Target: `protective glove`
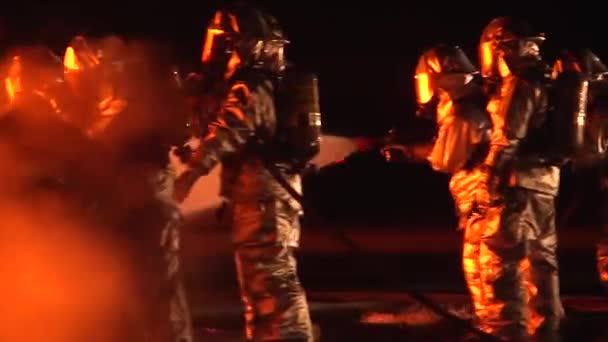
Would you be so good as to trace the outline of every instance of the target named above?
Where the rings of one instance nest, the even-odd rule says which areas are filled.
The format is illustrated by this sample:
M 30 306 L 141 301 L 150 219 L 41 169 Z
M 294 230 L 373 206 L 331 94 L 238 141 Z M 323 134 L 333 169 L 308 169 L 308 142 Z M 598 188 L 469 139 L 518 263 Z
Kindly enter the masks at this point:
M 476 207 L 481 213 L 485 213 L 490 207 L 496 205 L 499 201 L 500 197 L 499 190 L 499 178 L 491 172 L 490 168 L 486 166 L 481 168 L 479 175 L 479 182 L 477 188 L 475 192 L 475 203 Z

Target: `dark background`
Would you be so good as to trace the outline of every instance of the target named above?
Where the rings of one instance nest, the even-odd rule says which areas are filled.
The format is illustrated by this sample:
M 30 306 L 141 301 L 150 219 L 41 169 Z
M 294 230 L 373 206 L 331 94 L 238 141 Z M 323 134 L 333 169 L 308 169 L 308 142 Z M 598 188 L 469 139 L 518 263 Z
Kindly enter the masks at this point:
M 475 62 L 477 58 L 476 45 L 483 27 L 494 17 L 500 15 L 515 15 L 528 19 L 535 27 L 546 32 L 548 39 L 545 54 L 550 61 L 561 47 L 591 47 L 600 56 L 608 54 L 608 50 L 603 46 L 605 26 L 603 12 L 591 4 L 543 2 L 532 1 L 522 2 L 496 1 L 477 2 L 467 1 L 347 1 L 256 1 L 276 16 L 283 25 L 292 43 L 288 51 L 290 58 L 299 65 L 319 72 L 325 126 L 328 132 L 352 135 L 381 135 L 393 124 L 406 122 L 412 117 L 413 103 L 412 72 L 419 54 L 425 48 L 439 42 L 460 44 Z M 180 57 L 180 63 L 190 69 L 196 69 L 206 24 L 221 1 L 125 1 L 121 2 L 111 1 L 21 1 L 12 3 L 2 11 L 2 46 L 24 42 L 44 42 L 61 55 L 66 44 L 75 33 L 85 33 L 97 35 L 109 33 L 157 39 L 172 44 Z
M 499 1 L 474 2 L 470 1 L 282 1 L 255 1 L 279 19 L 292 43 L 286 52 L 295 64 L 319 73 L 324 127 L 329 134 L 381 136 L 392 126 L 410 127 L 413 134 L 419 130 L 412 122 L 414 107 L 413 70 L 421 51 L 437 43 L 456 43 L 465 49 L 472 61 L 477 62 L 476 46 L 483 27 L 493 18 L 502 15 L 514 15 L 524 18 L 547 35 L 544 54 L 551 63 L 561 48 L 591 47 L 601 58 L 608 55 L 608 45 L 604 44 L 605 15 L 601 8 L 577 2 Z M 12 2 L 0 12 L 0 50 L 6 51 L 11 45 L 44 43 L 61 56 L 67 44 L 75 34 L 101 35 L 117 34 L 126 38 L 145 38 L 161 41 L 174 47 L 179 64 L 187 71 L 197 70 L 207 23 L 222 1 L 209 1 L 26 1 Z M 307 197 L 325 209 L 325 213 L 357 220 L 365 218 L 376 223 L 381 219 L 411 222 L 418 216 L 427 225 L 431 217 L 453 228 L 455 219 L 451 199 L 447 190 L 448 176 L 434 172 L 426 165 L 388 165 L 377 152 L 353 154 L 346 164 L 332 167 L 310 184 Z M 570 207 L 573 196 L 589 199 L 594 206 L 578 205 L 590 209 L 577 215 L 584 218 L 596 217 L 596 196 L 589 191 L 598 191 L 597 176 L 578 177 L 590 184 L 581 184 L 565 174 L 560 208 Z M 434 207 L 441 207 L 444 211 L 438 213 Z M 411 195 L 413 189 L 423 190 Z

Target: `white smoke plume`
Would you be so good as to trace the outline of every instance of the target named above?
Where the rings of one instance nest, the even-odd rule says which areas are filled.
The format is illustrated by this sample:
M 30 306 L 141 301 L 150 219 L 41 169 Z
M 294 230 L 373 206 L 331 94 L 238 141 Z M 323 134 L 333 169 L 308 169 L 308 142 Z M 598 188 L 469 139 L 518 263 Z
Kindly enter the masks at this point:
M 187 216 L 192 215 L 198 215 L 202 212 L 218 208 L 221 204 L 222 199 L 219 197 L 221 167 L 217 167 L 208 175 L 200 179 L 195 185 L 190 194 L 182 204 L 183 213 Z M 337 136 L 333 135 L 323 135 L 320 153 L 311 161 L 319 168 L 321 168 L 346 157 L 359 149 L 361 139 Z M 183 166 L 180 166 L 178 161 L 174 158 L 174 162 L 178 170 L 183 170 Z M 209 215 L 209 219 L 213 219 L 213 215 Z M 213 221 L 208 224 L 216 224 Z

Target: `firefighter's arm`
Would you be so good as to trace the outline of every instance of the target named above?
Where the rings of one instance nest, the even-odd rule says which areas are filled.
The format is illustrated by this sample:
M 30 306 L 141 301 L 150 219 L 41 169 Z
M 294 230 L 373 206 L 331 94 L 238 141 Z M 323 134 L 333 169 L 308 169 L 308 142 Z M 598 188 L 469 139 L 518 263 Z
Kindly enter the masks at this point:
M 209 132 L 202 140 L 198 148 L 194 153 L 188 165 L 192 171 L 200 175 L 204 175 L 210 172 L 212 168 L 226 157 L 239 151 L 253 135 L 255 131 L 253 117 L 254 115 L 252 106 L 253 100 L 249 89 L 244 83 L 237 83 L 231 89 L 216 119 L 209 124 Z
M 528 82 L 517 79 L 503 85 L 500 98 L 489 103 L 488 108 L 493 124 L 493 128 L 488 155 L 482 165 L 479 175 L 479 185 L 476 196 L 476 202 L 479 209 L 483 210 L 500 200 L 501 189 L 508 184 L 512 168 L 521 140 L 527 135 L 530 119 L 539 108 L 540 88 L 533 87 Z
M 237 83 L 231 89 L 223 103 L 216 119 L 209 124 L 208 134 L 202 139 L 199 146 L 193 153 L 187 165 L 187 170 L 176 180 L 175 189 L 175 196 L 178 201 L 183 201 L 198 178 L 209 173 L 214 167 L 226 157 L 239 151 L 246 143 L 254 133 L 252 106 L 253 101 L 249 88 L 243 83 Z
M 509 171 L 514 161 L 521 140 L 527 135 L 530 119 L 539 108 L 541 91 L 523 80 L 514 80 L 510 83 L 506 83 L 499 101 L 490 103 L 488 110 L 491 116 L 493 127 L 490 145 L 490 149 L 484 163 L 485 167 L 490 174 L 500 177 L 506 175 Z

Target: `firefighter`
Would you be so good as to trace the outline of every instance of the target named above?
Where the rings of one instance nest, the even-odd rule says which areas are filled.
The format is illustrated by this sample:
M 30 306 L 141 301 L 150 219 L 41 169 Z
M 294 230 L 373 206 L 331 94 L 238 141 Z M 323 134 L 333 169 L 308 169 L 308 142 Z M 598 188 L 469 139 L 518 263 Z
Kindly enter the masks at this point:
M 93 43 L 78 35 L 73 39 L 64 56 L 65 78 L 71 89 L 71 111 L 81 113 L 79 123 L 90 138 L 104 147 L 106 166 L 111 171 L 103 175 L 111 194 L 99 207 L 106 208 L 98 217 L 111 217 L 117 239 L 129 247 L 130 266 L 136 276 L 135 313 L 144 323 L 144 333 L 154 340 L 188 342 L 194 339 L 189 307 L 181 272 L 180 241 L 179 231 L 183 221 L 177 204 L 172 196 L 174 173 L 168 156 L 172 147 L 181 145 L 186 134 L 182 118 L 186 113 L 185 101 L 168 66 L 155 64 L 156 51 L 142 46 L 128 45 L 119 38 L 111 36 Z
M 288 42 L 276 19 L 261 11 L 242 4 L 218 10 L 209 24 L 203 54 L 203 61 L 207 60 L 218 67 L 221 76 L 229 82 L 229 91 L 222 101 L 220 109 L 189 163 L 189 169 L 176 181 L 176 194 L 179 200 L 183 200 L 196 180 L 211 171 L 218 163 L 222 163 L 222 185 L 221 194 L 227 202 L 226 218 L 232 229 L 232 239 L 235 250 L 235 258 L 245 315 L 246 339 L 254 341 L 313 341 L 312 326 L 305 293 L 299 280 L 294 253 L 299 244 L 301 205 L 296 198 L 301 194 L 301 184 L 299 156 L 311 157 L 296 147 L 290 148 L 291 141 L 305 150 L 318 142 L 315 135 L 298 135 L 298 131 L 281 128 L 282 113 L 277 96 L 282 83 L 286 65 L 283 49 Z M 312 119 L 312 132 L 319 133 L 318 109 L 305 114 Z M 316 88 L 311 87 L 312 93 L 307 99 L 316 100 Z M 285 137 L 284 144 L 277 144 L 280 137 Z
M 480 254 L 480 266 L 487 313 L 480 321 L 479 328 L 498 337 L 514 341 L 527 339 L 533 316 L 528 307 L 529 295 L 525 283 L 526 271 L 522 266 L 529 259 L 530 282 L 537 288 L 530 301 L 530 306 L 542 320 L 541 327 L 534 333 L 546 340 L 556 340 L 560 321 L 564 315 L 559 293 L 558 268 L 556 253 L 557 241 L 555 225 L 555 198 L 559 189 L 560 161 L 553 158 L 553 147 L 543 133 L 546 123 L 549 97 L 547 69 L 540 53 L 544 35 L 532 29 L 527 23 L 508 17 L 499 17 L 491 21 L 483 30 L 479 45 L 481 74 L 487 84 L 495 85 L 498 90 L 491 96 L 488 107 L 493 126 L 489 152 L 482 165 L 482 182 L 477 191 L 476 200 L 484 212 L 486 222 L 482 234 Z

